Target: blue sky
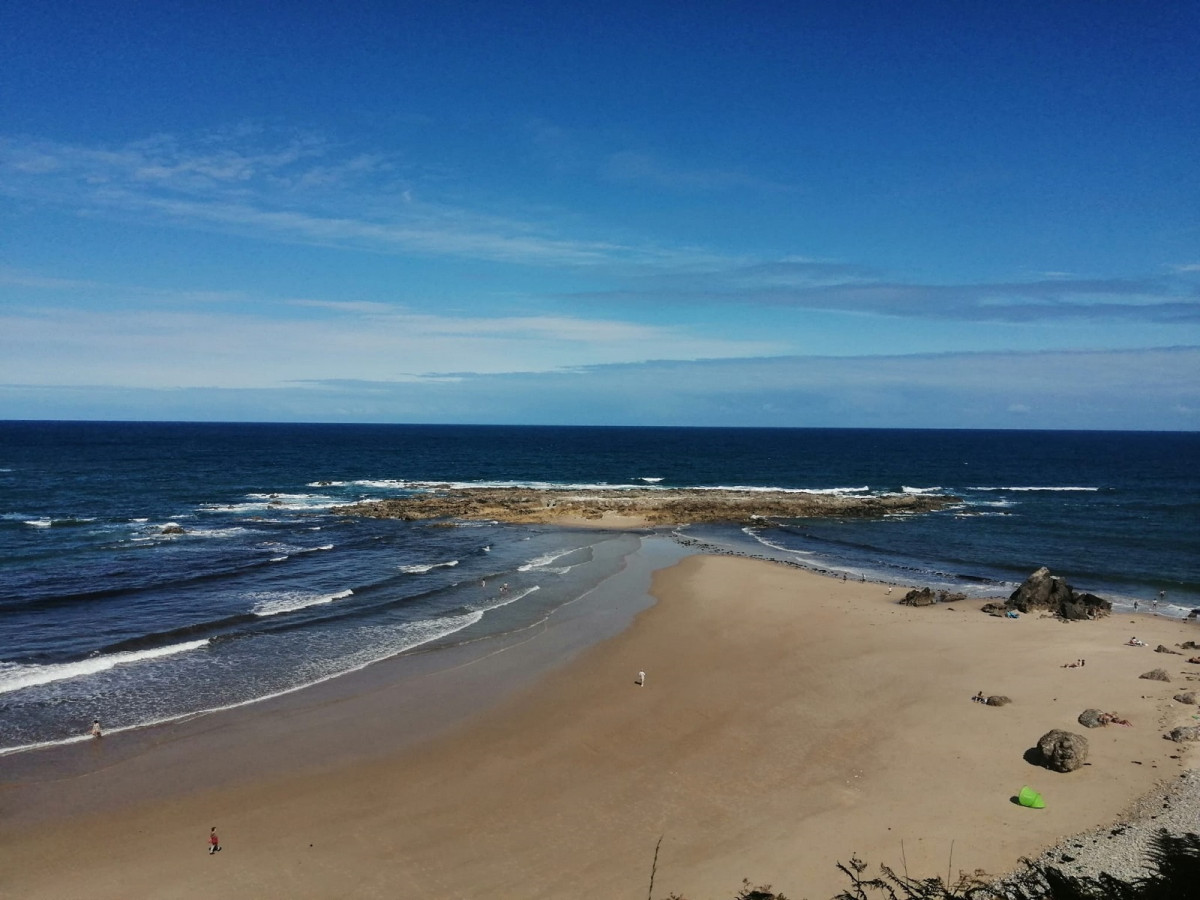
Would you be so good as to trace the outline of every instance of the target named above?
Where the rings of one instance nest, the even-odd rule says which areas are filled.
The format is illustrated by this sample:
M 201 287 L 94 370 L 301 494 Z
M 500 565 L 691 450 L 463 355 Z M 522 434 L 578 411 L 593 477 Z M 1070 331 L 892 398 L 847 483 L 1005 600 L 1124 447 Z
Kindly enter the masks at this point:
M 1200 429 L 1200 4 L 1190 3 L 371 3 L 9 3 L 0 18 L 0 418 L 1163 429 Z

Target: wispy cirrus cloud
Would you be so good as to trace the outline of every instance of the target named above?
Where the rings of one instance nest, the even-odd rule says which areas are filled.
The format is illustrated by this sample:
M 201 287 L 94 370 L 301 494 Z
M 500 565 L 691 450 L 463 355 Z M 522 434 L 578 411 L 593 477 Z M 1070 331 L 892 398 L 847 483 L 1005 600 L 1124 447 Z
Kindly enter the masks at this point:
M 193 227 L 220 228 L 268 240 L 341 246 L 400 254 L 443 256 L 541 266 L 585 266 L 689 263 L 693 255 L 685 248 L 663 248 L 569 236 L 555 223 L 513 217 L 423 198 L 423 173 L 378 153 L 352 153 L 319 137 L 302 135 L 272 142 L 269 136 L 238 131 L 204 135 L 190 141 L 164 134 L 116 147 L 94 147 L 0 137 L 0 192 L 15 198 L 110 214 L 153 215 L 161 222 Z
M 766 263 L 680 279 L 664 278 L 651 290 L 610 291 L 603 294 L 611 300 L 637 304 L 651 298 L 695 305 L 735 304 L 840 313 L 871 314 L 902 318 L 992 322 L 1031 322 L 1044 320 L 1101 319 L 1175 323 L 1200 321 L 1200 289 L 1172 279 L 1109 279 L 1057 278 L 1033 281 L 951 284 L 908 283 L 878 279 L 868 269 L 839 264 L 803 263 Z M 574 296 L 593 299 L 602 295 L 593 293 Z

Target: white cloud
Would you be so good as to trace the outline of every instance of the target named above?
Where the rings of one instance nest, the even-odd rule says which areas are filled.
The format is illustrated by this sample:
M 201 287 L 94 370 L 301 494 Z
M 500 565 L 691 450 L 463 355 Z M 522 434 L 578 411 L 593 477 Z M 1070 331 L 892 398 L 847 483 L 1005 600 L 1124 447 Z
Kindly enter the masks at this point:
M 1139 351 L 952 354 L 866 357 L 853 360 L 823 357 L 660 362 L 583 367 L 572 371 L 516 372 L 425 379 L 399 378 L 363 382 L 347 378 L 310 381 L 268 389 L 208 390 L 118 389 L 87 386 L 51 388 L 0 384 L 0 414 L 21 418 L 196 418 L 243 420 L 702 425 L 809 427 L 1039 428 L 1195 430 L 1200 399 L 1200 346 Z
M 0 358 L 0 382 L 76 386 L 96 384 L 148 387 L 268 388 L 298 381 L 345 379 L 384 381 L 432 376 L 560 370 L 607 363 L 742 356 L 779 351 L 771 343 L 705 338 L 681 329 L 605 319 L 580 319 L 563 316 L 442 316 L 407 312 L 379 304 L 333 304 L 302 300 L 296 305 L 333 313 L 312 318 L 281 319 L 246 313 L 226 314 L 204 309 L 140 309 L 133 313 L 103 312 L 50 306 L 0 313 L 0 331 L 5 335 L 6 351 Z

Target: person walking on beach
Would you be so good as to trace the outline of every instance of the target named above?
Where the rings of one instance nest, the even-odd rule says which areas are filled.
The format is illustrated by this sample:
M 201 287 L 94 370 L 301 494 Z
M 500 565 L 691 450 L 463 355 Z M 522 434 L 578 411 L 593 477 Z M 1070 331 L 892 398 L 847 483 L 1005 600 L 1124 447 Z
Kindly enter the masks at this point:
M 90 731 L 91 736 L 94 738 L 98 738 L 102 737 L 102 731 L 100 721 L 94 718 Z
M 209 845 L 210 843 L 209 850 L 210 855 L 221 850 L 219 839 L 214 826 L 210 829 Z
M 644 686 L 646 678 L 646 673 L 643 671 L 639 671 L 636 681 L 637 686 Z

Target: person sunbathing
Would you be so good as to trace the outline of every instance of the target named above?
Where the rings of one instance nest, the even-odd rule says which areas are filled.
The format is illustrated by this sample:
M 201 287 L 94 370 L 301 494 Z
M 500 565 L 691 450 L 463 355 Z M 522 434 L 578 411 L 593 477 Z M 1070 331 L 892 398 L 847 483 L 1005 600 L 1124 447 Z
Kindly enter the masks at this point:
M 1135 637 L 1131 637 L 1127 644 L 1130 646 L 1145 646 L 1145 642 Z

